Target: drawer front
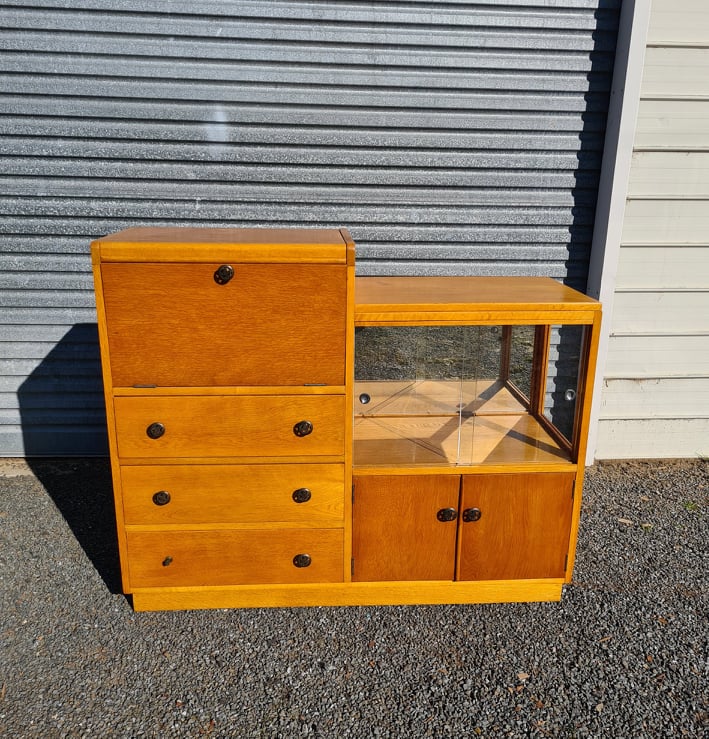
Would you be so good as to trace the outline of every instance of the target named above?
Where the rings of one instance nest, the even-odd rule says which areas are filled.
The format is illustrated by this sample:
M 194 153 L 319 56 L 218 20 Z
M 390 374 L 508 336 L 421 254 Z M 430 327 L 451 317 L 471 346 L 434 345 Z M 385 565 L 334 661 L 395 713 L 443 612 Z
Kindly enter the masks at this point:
M 329 265 L 233 264 L 234 277 L 224 284 L 216 284 L 215 275 L 221 264 L 152 264 L 106 263 L 101 268 L 113 384 L 117 387 L 139 385 L 175 386 L 294 385 L 310 384 L 345 385 L 346 267 Z
M 345 396 L 240 396 L 116 397 L 114 401 L 119 456 L 125 458 L 231 457 L 237 456 L 262 457 L 297 456 L 306 455 L 341 456 L 344 452 L 345 418 Z M 311 423 L 312 432 L 299 436 L 294 427 L 302 422 Z M 150 427 L 157 428 L 156 435 L 160 432 L 160 425 L 164 431 L 157 439 L 147 434 Z
M 232 530 L 145 532 L 128 531 L 127 546 L 131 586 L 135 588 L 149 587 L 332 582 L 343 582 L 343 531 L 339 529 L 261 529 L 257 530 Z M 309 566 L 295 566 L 294 559 L 302 564 L 306 555 L 309 559 Z
M 344 502 L 344 466 L 339 464 L 255 465 L 163 465 L 125 466 L 121 468 L 125 524 L 181 524 L 281 522 L 298 523 L 321 522 L 325 525 L 342 525 Z

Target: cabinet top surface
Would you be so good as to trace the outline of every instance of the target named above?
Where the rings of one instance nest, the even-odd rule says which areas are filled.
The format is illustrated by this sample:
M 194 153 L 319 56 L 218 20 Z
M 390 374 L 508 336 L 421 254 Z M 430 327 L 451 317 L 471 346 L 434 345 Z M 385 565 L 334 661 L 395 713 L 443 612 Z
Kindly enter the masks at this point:
M 103 261 L 165 261 L 176 262 L 238 260 L 258 261 L 346 262 L 351 264 L 354 260 L 354 245 L 346 230 L 330 229 L 258 228 L 134 227 L 92 241 L 92 247 L 95 259 Z
M 566 311 L 594 312 L 600 309 L 600 304 L 595 300 L 550 278 L 540 277 L 420 277 L 358 277 L 356 281 L 355 321 L 363 325 L 380 317 L 383 321 L 387 315 L 411 316 L 411 320 L 425 319 L 427 315 L 450 316 L 451 322 L 462 315 L 483 312 L 525 312 Z
M 259 244 L 285 245 L 290 244 L 312 244 L 341 245 L 345 244 L 342 233 L 336 229 L 303 229 L 285 228 L 281 229 L 261 228 L 205 228 L 175 227 L 134 227 L 110 234 L 97 240 L 102 243 L 119 243 L 140 245 L 149 244 L 174 244 L 209 245 L 220 244 L 224 245 Z

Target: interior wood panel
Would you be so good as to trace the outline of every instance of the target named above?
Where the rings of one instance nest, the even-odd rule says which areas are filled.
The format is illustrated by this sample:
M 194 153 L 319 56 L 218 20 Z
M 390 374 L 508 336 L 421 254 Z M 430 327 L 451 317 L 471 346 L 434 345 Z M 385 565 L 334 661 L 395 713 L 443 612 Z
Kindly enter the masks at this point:
M 516 465 L 534 463 L 569 463 L 570 456 L 540 425 L 533 417 L 527 414 L 495 414 L 459 420 L 457 416 L 430 416 L 364 417 L 356 418 L 354 428 L 354 466 L 376 467 L 436 465 Z

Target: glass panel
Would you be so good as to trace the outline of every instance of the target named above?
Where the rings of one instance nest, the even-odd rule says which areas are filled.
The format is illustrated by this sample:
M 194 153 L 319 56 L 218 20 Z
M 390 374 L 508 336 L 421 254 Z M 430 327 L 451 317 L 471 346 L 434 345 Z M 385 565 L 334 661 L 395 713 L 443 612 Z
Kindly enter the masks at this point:
M 527 399 L 531 399 L 531 392 L 536 326 L 511 326 L 510 330 L 511 334 L 509 364 L 509 380 Z
M 420 464 L 458 464 L 461 411 L 462 352 L 466 327 L 358 327 L 355 333 L 355 376 L 354 403 L 356 444 L 355 454 L 366 453 L 369 460 L 376 460 L 388 454 L 397 463 Z
M 510 372 L 512 349 L 511 342 L 515 340 L 515 331 L 521 327 L 497 326 L 469 326 L 469 354 L 463 386 L 464 413 L 482 415 L 526 412 L 527 408 L 515 392 L 510 389 L 507 379 Z M 531 358 L 534 342 L 534 327 L 531 331 L 532 341 L 526 379 L 523 371 L 525 364 L 520 358 L 524 350 L 515 350 L 517 367 L 516 374 L 522 383 L 531 386 Z
M 415 326 L 411 327 L 360 327 L 355 330 L 355 415 L 459 415 L 461 399 L 461 384 L 464 362 L 461 354 L 466 327 Z
M 374 466 L 508 464 L 555 461 L 569 457 L 530 413 L 529 400 L 542 378 L 533 379 L 536 326 L 509 326 L 357 327 L 355 355 L 355 464 Z M 555 327 L 552 332 L 544 413 L 565 437 L 572 438 L 583 330 L 577 327 Z
M 463 415 L 469 417 L 480 411 L 481 407 L 489 403 L 500 389 L 500 376 L 503 330 L 498 326 L 467 326 L 465 331 L 463 353 L 464 362 L 463 385 Z
M 544 414 L 564 436 L 568 440 L 572 442 L 585 330 L 585 326 L 554 326 L 551 331 Z

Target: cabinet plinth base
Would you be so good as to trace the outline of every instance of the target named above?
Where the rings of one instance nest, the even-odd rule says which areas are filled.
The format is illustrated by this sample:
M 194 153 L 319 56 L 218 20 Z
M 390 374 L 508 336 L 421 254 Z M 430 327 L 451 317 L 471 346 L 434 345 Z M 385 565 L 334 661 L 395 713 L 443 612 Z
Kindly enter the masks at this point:
M 560 601 L 564 579 L 538 579 L 534 580 L 498 580 L 466 582 L 431 581 L 346 583 L 340 584 L 226 586 L 220 587 L 137 589 L 133 592 L 133 606 L 136 611 L 260 607 L 353 606 L 396 605 L 422 605 Z

